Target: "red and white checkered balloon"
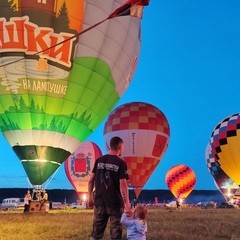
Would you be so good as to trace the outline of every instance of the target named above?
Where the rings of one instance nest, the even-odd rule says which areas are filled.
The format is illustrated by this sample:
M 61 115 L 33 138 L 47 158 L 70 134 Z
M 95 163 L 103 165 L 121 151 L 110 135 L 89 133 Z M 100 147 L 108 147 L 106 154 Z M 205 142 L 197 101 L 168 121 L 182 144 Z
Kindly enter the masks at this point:
M 110 113 L 106 121 L 104 128 L 104 140 L 107 151 L 109 148 L 110 139 L 115 136 L 122 138 L 124 142 L 124 150 L 122 156 L 127 163 L 130 181 L 129 187 L 133 188 L 137 198 L 147 181 L 161 160 L 167 148 L 170 135 L 170 130 L 168 120 L 161 110 L 150 104 L 143 102 L 130 102 L 132 103 L 127 103 L 120 106 Z

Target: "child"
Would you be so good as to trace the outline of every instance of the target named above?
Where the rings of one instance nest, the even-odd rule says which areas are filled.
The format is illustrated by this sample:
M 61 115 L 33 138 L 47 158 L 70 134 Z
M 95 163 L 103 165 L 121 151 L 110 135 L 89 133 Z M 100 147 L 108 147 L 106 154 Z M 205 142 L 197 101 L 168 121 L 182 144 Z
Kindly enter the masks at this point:
M 121 222 L 127 229 L 127 236 L 128 240 L 146 240 L 147 226 L 147 224 L 145 220 L 146 218 L 147 213 L 147 209 L 145 207 L 141 206 L 137 206 L 133 214 L 133 218 L 129 218 L 127 215 L 127 213 L 123 213 L 121 218 Z

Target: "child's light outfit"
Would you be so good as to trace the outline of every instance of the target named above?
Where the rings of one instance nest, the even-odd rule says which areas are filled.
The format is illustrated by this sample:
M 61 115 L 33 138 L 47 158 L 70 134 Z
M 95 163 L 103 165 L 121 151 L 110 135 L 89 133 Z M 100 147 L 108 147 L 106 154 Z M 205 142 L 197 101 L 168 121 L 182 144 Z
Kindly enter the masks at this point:
M 127 229 L 127 236 L 128 240 L 146 240 L 147 226 L 147 224 L 145 220 L 141 220 L 127 217 L 127 213 L 123 213 L 121 218 L 121 222 Z

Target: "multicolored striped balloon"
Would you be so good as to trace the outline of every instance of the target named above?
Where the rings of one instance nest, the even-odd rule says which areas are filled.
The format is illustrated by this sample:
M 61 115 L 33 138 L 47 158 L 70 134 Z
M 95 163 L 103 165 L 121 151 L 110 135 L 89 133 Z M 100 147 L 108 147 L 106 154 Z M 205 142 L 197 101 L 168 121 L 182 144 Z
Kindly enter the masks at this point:
M 208 169 L 214 180 L 215 184 L 220 192 L 222 193 L 225 198 L 230 197 L 234 197 L 235 194 L 239 188 L 239 186 L 222 170 L 218 161 L 216 161 L 212 152 L 211 146 L 212 145 L 208 144 L 205 152 L 205 156 L 206 162 Z
M 126 162 L 128 167 L 130 182 L 129 186 L 134 189 L 136 197 L 138 197 L 142 189 L 157 166 L 160 162 L 168 146 L 170 134 L 170 129 L 168 121 L 163 112 L 153 105 L 143 102 L 130 102 L 120 106 L 110 113 L 106 121 L 104 128 L 104 139 L 107 150 L 109 147 L 110 139 L 115 136 L 118 136 L 122 138 L 124 142 L 124 150 L 122 156 Z
M 219 123 L 214 129 L 211 135 L 210 142 L 211 147 L 214 159 L 218 163 L 221 168 L 236 184 L 240 185 L 240 128 L 240 113 L 237 113 L 226 118 Z
M 176 198 L 186 199 L 190 193 L 191 193 L 195 186 L 196 182 L 196 176 L 193 170 L 189 167 L 188 166 L 179 164 L 180 165 L 176 165 L 169 169 L 169 170 L 166 175 L 165 180 L 167 185 L 169 189 Z

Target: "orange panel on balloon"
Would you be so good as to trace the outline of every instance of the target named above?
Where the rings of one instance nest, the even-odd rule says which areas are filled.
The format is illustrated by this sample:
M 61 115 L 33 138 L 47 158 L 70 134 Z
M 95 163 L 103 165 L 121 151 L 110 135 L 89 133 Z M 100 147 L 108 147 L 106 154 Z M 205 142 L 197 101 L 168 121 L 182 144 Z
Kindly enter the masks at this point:
M 130 181 L 130 186 L 133 187 L 143 187 L 149 178 L 149 177 L 156 167 L 158 163 L 158 159 L 150 158 L 137 158 L 125 157 L 124 160 L 126 161 L 128 168 L 129 175 Z

